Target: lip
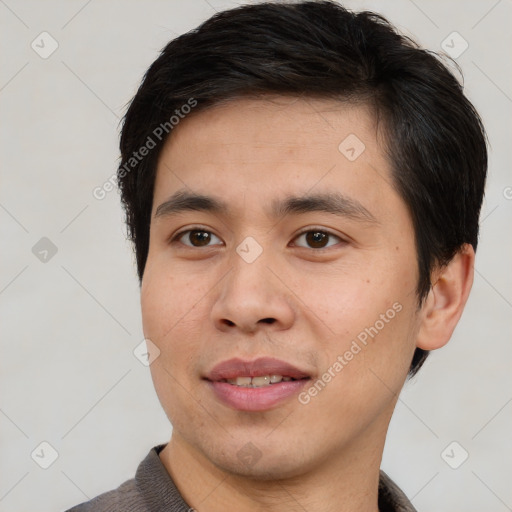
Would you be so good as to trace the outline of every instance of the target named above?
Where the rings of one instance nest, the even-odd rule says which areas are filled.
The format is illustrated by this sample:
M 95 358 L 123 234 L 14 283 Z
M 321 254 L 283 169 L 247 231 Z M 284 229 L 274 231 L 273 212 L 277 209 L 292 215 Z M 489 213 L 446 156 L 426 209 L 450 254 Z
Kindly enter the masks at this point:
M 214 382 L 226 379 L 231 379 L 243 376 L 248 376 L 252 377 L 270 375 L 280 375 L 297 379 L 310 378 L 309 374 L 284 361 L 273 358 L 266 357 L 262 357 L 252 361 L 248 361 L 237 358 L 227 360 L 216 365 L 206 376 L 207 379 Z
M 205 378 L 208 385 L 218 400 L 230 407 L 239 411 L 258 412 L 269 410 L 278 406 L 298 393 L 311 378 L 309 374 L 286 362 L 277 359 L 264 357 L 251 361 L 246 361 L 236 358 L 225 361 L 215 366 Z M 236 386 L 224 381 L 226 379 L 232 379 L 243 376 L 257 377 L 265 375 L 281 375 L 285 377 L 290 377 L 296 380 L 277 383 L 262 387 L 254 388 Z

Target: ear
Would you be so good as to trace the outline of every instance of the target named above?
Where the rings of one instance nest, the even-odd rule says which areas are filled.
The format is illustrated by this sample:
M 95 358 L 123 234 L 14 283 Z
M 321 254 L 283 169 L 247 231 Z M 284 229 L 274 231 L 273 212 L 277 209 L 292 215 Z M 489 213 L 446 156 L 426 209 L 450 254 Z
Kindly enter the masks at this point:
M 417 347 L 428 351 L 440 348 L 448 342 L 461 316 L 473 284 L 475 255 L 473 247 L 469 244 L 465 244 L 449 263 L 434 274 L 434 282 L 421 308 L 421 322 L 417 339 Z

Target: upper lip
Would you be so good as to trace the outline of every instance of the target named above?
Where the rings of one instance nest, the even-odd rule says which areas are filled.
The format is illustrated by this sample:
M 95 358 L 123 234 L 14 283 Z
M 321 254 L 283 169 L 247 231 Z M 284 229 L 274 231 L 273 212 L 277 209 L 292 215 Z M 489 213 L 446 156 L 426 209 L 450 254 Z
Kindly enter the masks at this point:
M 262 357 L 251 361 L 235 358 L 224 361 L 216 365 L 205 377 L 211 381 L 217 381 L 245 376 L 253 377 L 271 375 L 278 375 L 295 379 L 310 378 L 309 374 L 284 361 L 273 358 L 266 357 Z

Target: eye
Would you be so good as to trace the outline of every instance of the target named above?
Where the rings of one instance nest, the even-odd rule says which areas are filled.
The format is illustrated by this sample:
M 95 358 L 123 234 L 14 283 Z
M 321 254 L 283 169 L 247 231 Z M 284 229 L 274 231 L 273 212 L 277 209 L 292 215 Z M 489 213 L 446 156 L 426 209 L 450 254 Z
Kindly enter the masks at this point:
M 178 233 L 170 242 L 175 242 L 179 241 L 185 245 L 189 247 L 206 247 L 211 245 L 210 242 L 215 238 L 221 243 L 222 243 L 218 237 L 209 231 L 204 229 L 191 229 Z
M 341 238 L 334 234 L 324 230 L 316 229 L 308 229 L 310 230 L 304 231 L 295 238 L 295 240 L 299 240 L 303 239 L 308 246 L 305 247 L 319 250 L 317 249 L 321 250 L 336 244 L 340 242 L 345 242 Z M 333 238 L 337 240 L 337 242 L 329 243 L 329 238 Z
M 196 248 L 207 247 L 214 245 L 222 244 L 221 240 L 209 230 L 201 228 L 184 230 L 177 234 L 172 238 L 171 243 L 179 242 L 188 247 Z M 301 245 L 294 242 L 295 245 L 320 251 L 340 242 L 344 243 L 344 240 L 330 232 L 320 229 L 311 229 L 311 228 L 299 234 L 294 240 L 303 240 L 307 245 Z M 213 244 L 211 243 L 215 238 L 218 242 Z M 329 241 L 331 238 L 331 244 Z

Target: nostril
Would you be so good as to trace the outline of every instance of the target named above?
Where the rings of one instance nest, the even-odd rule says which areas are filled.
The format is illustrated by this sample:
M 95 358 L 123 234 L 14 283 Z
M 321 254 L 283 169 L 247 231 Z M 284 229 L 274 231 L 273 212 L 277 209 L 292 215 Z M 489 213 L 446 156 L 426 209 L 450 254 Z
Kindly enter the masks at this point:
M 269 324 L 275 323 L 274 322 L 277 320 L 273 318 L 266 318 L 259 321 Z

